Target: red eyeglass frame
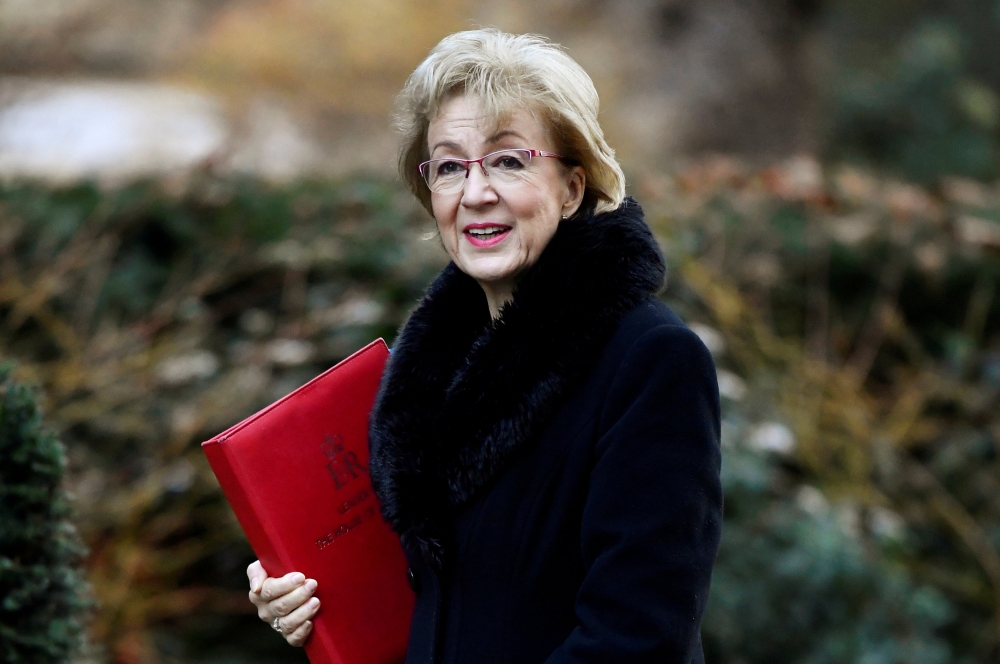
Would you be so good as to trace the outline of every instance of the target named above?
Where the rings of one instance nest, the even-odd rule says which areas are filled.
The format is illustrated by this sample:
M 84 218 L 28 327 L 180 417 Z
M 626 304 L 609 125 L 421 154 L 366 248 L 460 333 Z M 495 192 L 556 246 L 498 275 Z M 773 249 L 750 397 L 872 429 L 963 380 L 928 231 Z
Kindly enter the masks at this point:
M 466 168 L 465 178 L 468 178 L 472 164 L 479 164 L 485 176 L 489 177 L 488 173 L 483 165 L 483 161 L 487 158 L 501 152 L 516 151 L 529 153 L 529 159 L 537 157 L 546 157 L 550 158 L 567 159 L 564 156 L 549 152 L 540 150 L 523 148 L 508 148 L 489 153 L 477 159 L 465 159 L 449 157 L 428 160 L 417 165 L 419 175 L 427 182 L 427 177 L 423 172 L 424 167 L 436 161 L 451 161 L 463 163 Z

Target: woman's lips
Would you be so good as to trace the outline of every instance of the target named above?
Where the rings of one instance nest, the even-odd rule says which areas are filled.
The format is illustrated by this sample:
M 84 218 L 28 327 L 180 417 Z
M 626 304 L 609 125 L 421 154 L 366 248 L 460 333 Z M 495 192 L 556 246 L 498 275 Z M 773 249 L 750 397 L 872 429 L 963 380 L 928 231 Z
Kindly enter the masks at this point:
M 463 234 L 473 246 L 482 248 L 494 246 L 502 241 L 508 236 L 511 230 L 510 226 L 499 224 L 485 224 L 471 224 L 464 229 Z

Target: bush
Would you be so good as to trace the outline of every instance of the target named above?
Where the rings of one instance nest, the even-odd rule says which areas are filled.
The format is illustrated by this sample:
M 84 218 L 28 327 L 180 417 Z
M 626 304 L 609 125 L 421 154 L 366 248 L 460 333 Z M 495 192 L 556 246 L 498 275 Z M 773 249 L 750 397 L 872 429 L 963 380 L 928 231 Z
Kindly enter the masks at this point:
M 857 662 L 887 664 L 944 664 L 955 661 L 941 630 L 956 618 L 952 604 L 934 588 L 916 583 L 902 565 L 895 564 L 881 547 L 866 545 L 858 530 L 858 509 L 849 505 L 833 506 L 816 487 L 804 486 L 791 501 L 774 488 L 789 483 L 774 458 L 741 444 L 725 450 L 723 479 L 728 510 L 720 556 L 714 572 L 711 598 L 704 621 L 705 650 L 709 662 L 848 664 Z M 890 549 L 900 544 L 901 532 L 884 532 L 882 543 Z
M 95 647 L 119 664 L 150 664 L 163 661 L 208 662 L 301 662 L 305 659 L 247 610 L 245 567 L 254 557 L 197 444 L 287 393 L 378 336 L 391 339 L 407 311 L 443 263 L 439 242 L 420 240 L 429 228 L 425 212 L 396 184 L 361 178 L 337 182 L 298 182 L 282 188 L 256 181 L 195 176 L 180 189 L 148 181 L 109 191 L 85 184 L 58 189 L 27 183 L 0 186 L 0 347 L 18 363 L 18 374 L 42 385 L 41 405 L 69 451 L 66 485 L 76 494 L 75 519 L 89 552 L 86 574 L 99 607 L 90 628 Z
M 710 160 L 681 174 L 674 192 L 664 187 L 661 207 L 643 201 L 670 257 L 667 299 L 714 350 L 722 396 L 726 516 L 722 547 L 704 626 L 707 659 L 714 663 L 789 662 L 974 662 L 997 661 L 997 620 L 1000 604 L 1000 318 L 1000 187 L 945 177 L 929 190 L 848 167 L 828 168 L 802 157 L 753 173 L 726 159 Z
M 69 510 L 66 497 L 60 486 L 65 461 L 62 446 L 53 434 L 43 428 L 34 396 L 30 390 L 11 381 L 8 368 L 0 367 L 0 457 L 4 460 L 0 468 L 0 598 L 0 658 L 4 664 L 44 664 L 67 661 L 79 644 L 86 607 L 85 587 L 77 567 L 84 551 L 75 530 L 66 518 Z

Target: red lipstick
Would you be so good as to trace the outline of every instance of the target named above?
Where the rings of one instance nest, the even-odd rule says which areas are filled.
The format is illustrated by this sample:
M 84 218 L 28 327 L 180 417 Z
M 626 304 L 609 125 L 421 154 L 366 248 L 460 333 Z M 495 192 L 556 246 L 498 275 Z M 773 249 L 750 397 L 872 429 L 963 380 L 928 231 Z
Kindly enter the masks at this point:
M 485 222 L 470 224 L 464 227 L 463 234 L 472 245 L 476 247 L 484 248 L 493 246 L 503 241 L 509 234 L 512 227 L 502 224 Z

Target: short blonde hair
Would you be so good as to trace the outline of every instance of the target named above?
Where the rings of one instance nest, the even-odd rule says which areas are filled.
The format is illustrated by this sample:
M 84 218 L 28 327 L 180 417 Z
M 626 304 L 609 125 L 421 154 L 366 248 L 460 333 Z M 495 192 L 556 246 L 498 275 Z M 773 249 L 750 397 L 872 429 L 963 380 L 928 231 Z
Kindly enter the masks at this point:
M 427 133 L 429 124 L 445 101 L 456 94 L 467 94 L 478 100 L 486 113 L 501 123 L 507 114 L 523 106 L 541 115 L 557 151 L 570 161 L 583 167 L 586 175 L 586 188 L 581 208 L 604 212 L 618 208 L 625 196 L 625 177 L 598 123 L 599 98 L 591 78 L 561 47 L 538 35 L 513 35 L 494 29 L 480 29 L 455 33 L 442 39 L 410 76 L 397 98 L 396 123 L 403 136 L 399 154 L 399 168 L 402 179 L 427 210 L 431 211 L 430 192 L 418 171 L 418 165 L 428 159 Z

